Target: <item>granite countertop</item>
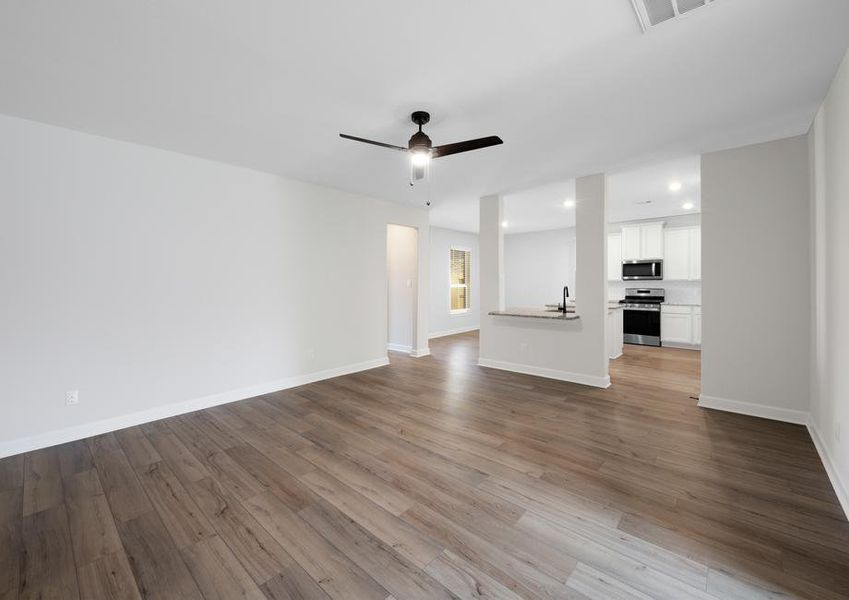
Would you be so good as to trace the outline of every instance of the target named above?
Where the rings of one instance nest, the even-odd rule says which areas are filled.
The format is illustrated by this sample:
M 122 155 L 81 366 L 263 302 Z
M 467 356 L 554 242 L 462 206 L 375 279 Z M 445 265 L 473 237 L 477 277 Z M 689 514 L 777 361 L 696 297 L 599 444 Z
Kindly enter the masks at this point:
M 623 309 L 625 306 L 617 301 L 608 301 L 608 310 L 616 310 Z M 574 312 L 575 308 L 575 301 L 571 301 L 567 303 L 567 312 L 570 311 Z M 559 304 L 546 304 L 545 307 L 548 308 L 555 309 L 559 307 Z
M 572 320 L 576 320 L 580 318 L 573 310 L 569 311 L 565 314 L 555 309 L 550 309 L 531 307 L 510 307 L 500 311 L 492 311 L 487 314 L 497 316 L 520 317 L 565 321 Z

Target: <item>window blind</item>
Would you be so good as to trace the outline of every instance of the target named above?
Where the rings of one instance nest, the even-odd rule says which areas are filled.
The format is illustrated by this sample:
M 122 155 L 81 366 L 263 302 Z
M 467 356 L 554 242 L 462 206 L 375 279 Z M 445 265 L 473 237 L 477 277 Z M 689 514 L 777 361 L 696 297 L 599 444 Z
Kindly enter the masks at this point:
M 450 311 L 455 312 L 468 310 L 470 303 L 469 293 L 470 265 L 470 252 L 466 250 L 455 249 L 451 248 L 450 253 Z

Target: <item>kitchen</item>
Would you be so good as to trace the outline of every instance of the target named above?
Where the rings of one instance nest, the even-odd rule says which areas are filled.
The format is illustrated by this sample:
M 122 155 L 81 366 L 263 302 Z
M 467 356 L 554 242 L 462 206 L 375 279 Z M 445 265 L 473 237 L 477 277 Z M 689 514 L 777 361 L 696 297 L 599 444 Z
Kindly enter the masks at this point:
M 610 359 L 621 357 L 624 344 L 699 350 L 701 342 L 701 258 L 700 163 L 698 155 L 611 173 L 607 177 L 608 350 Z M 581 294 L 576 286 L 575 207 L 574 182 L 565 182 L 506 196 L 504 206 L 504 273 L 505 307 L 538 307 L 542 310 L 556 311 L 563 306 L 562 290 L 568 286 L 567 312 L 574 311 L 574 299 Z

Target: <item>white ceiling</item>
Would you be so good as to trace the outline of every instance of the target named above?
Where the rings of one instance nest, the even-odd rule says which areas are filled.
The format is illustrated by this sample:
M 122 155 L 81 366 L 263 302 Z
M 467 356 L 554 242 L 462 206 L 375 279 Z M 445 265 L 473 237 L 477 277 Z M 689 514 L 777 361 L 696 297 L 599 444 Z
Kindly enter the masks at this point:
M 504 203 L 503 216 L 506 223 L 505 233 L 515 233 L 563 228 L 575 226 L 575 180 L 571 179 L 563 182 L 536 187 L 503 195 Z M 566 201 L 570 202 L 569 206 L 564 205 Z
M 608 222 L 612 223 L 700 213 L 701 190 L 700 181 L 700 156 L 695 155 L 608 173 L 607 202 Z M 571 227 L 575 226 L 575 179 L 510 193 L 504 195 L 504 216 L 506 233 L 518 233 Z M 672 183 L 680 184 L 680 189 L 669 189 Z
M 25 2 L 0 1 L 0 112 L 237 164 L 395 201 L 419 203 L 430 194 L 434 224 L 474 231 L 476 198 L 488 193 L 512 191 L 650 160 L 690 154 L 805 132 L 849 42 L 849 1 L 835 0 L 722 0 L 642 35 L 629 0 L 536 0 L 532 3 L 485 0 L 432 0 L 417 4 L 395 0 L 285 0 L 182 0 L 178 2 L 116 2 L 93 0 Z M 340 139 L 339 131 L 402 145 L 413 131 L 407 116 L 414 109 L 430 110 L 434 118 L 427 130 L 436 144 L 495 134 L 504 138 L 505 145 L 435 161 L 430 186 L 409 190 L 405 155 Z
M 613 223 L 696 213 L 700 212 L 701 195 L 700 174 L 700 156 L 696 155 L 652 164 L 609 174 L 607 194 L 608 202 L 608 222 Z M 680 189 L 674 190 L 669 188 L 672 183 L 680 184 Z M 687 203 L 692 204 L 692 208 L 684 208 Z

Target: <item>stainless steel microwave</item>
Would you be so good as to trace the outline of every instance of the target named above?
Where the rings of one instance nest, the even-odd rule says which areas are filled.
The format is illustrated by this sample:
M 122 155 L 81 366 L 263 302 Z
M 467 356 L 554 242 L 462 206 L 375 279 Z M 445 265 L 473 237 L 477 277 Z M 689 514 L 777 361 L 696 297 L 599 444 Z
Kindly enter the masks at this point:
M 627 281 L 636 280 L 659 280 L 663 279 L 663 261 L 658 259 L 650 260 L 637 260 L 623 261 L 622 266 L 622 279 Z

